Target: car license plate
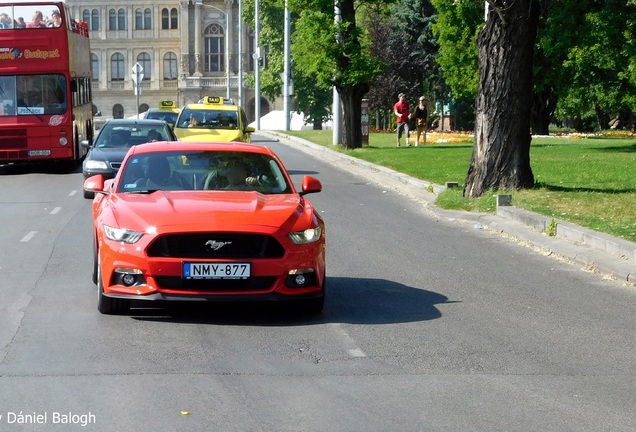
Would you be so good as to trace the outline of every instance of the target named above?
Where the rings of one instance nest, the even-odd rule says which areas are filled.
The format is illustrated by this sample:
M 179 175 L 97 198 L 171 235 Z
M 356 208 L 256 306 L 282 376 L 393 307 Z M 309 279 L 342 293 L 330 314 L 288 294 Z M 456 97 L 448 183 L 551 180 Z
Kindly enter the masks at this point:
M 51 152 L 51 150 L 32 150 L 28 152 L 29 157 L 30 156 L 50 156 Z
M 183 278 L 188 279 L 246 279 L 250 277 L 251 271 L 251 267 L 250 263 L 224 263 L 220 262 L 210 263 L 203 263 L 183 262 Z

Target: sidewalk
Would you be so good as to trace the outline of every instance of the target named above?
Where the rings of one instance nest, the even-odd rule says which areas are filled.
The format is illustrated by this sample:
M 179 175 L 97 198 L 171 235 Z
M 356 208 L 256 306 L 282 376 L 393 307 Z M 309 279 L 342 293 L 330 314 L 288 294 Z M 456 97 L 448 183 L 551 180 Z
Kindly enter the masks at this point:
M 511 206 L 498 205 L 496 215 L 488 214 L 443 210 L 434 205 L 436 195 L 445 190 L 445 186 L 438 185 L 414 178 L 402 173 L 349 156 L 300 138 L 288 135 L 283 132 L 260 130 L 258 134 L 299 149 L 333 165 L 363 177 L 368 180 L 399 192 L 423 203 L 425 208 L 436 215 L 453 220 L 464 220 L 473 223 L 476 229 L 491 229 L 511 237 L 516 240 L 528 243 L 548 255 L 553 255 L 580 266 L 585 270 L 600 274 L 606 278 L 636 284 L 636 244 L 556 219 L 555 236 L 548 236 L 546 232 L 552 220 L 548 217 Z

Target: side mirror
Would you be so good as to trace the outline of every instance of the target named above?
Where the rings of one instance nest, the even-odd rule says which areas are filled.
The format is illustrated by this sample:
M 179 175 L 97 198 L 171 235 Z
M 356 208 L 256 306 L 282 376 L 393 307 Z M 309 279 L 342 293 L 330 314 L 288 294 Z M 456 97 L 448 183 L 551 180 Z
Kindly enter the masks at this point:
M 298 193 L 302 196 L 311 193 L 316 193 L 322 191 L 322 186 L 320 181 L 314 177 L 310 176 L 304 176 L 302 180 L 302 191 Z
M 104 175 L 98 174 L 87 178 L 84 182 L 84 186 L 83 184 L 84 191 L 88 192 L 99 193 L 103 193 L 107 192 L 105 186 Z
M 91 142 L 90 142 L 87 140 L 83 140 L 81 141 L 80 142 L 80 146 L 84 148 L 90 149 L 92 146 Z
M 245 128 L 245 132 L 248 133 L 254 133 L 256 129 L 253 127 L 249 126 Z

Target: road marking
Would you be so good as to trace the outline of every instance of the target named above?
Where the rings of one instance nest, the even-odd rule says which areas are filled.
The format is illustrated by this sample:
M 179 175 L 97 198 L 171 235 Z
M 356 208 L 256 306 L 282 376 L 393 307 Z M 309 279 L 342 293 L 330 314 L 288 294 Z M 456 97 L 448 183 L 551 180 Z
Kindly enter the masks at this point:
M 39 231 L 31 231 L 20 240 L 22 242 L 27 242 L 31 240 L 38 232 Z
M 366 355 L 357 345 L 357 344 L 339 324 L 331 324 L 338 334 L 341 341 L 348 353 L 352 357 L 366 357 Z
M 56 207 L 49 213 L 52 215 L 57 214 L 61 209 L 61 207 Z
M 70 196 L 74 196 L 78 191 L 76 190 L 74 190 L 70 192 L 69 195 Z

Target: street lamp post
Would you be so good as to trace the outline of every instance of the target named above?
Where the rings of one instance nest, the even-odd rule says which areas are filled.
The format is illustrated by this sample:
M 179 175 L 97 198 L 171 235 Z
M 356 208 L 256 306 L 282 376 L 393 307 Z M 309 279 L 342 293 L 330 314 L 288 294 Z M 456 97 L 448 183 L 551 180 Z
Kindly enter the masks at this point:
M 260 131 L 260 119 L 261 115 L 260 98 L 260 60 L 261 56 L 260 47 L 260 32 L 259 25 L 260 21 L 259 0 L 255 0 L 255 48 L 256 52 L 252 55 L 255 62 L 255 129 Z

